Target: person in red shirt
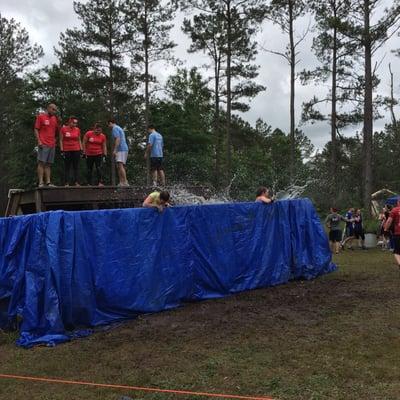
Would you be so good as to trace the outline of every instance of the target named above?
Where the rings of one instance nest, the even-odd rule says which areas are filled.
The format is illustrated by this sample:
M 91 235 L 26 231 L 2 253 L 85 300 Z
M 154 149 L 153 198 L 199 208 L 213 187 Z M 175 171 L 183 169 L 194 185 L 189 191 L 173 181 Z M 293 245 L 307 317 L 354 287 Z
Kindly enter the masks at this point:
M 394 257 L 400 270 L 400 198 L 397 201 L 397 206 L 392 209 L 386 222 L 385 227 L 385 231 L 386 233 L 393 229 L 394 252 Z
M 74 117 L 70 117 L 67 124 L 61 128 L 59 139 L 61 154 L 64 159 L 64 185 L 67 186 L 71 183 L 71 185 L 79 186 L 78 178 L 79 164 L 82 149 L 82 145 L 80 133 L 80 129 L 78 127 L 78 119 Z M 71 182 L 71 169 L 73 173 L 73 181 Z
M 102 132 L 102 127 L 100 123 L 95 123 L 93 130 L 89 131 L 84 135 L 83 144 L 83 149 L 87 162 L 87 179 L 88 185 L 92 185 L 92 176 L 93 168 L 95 165 L 98 184 L 98 186 L 103 186 L 102 169 L 102 163 L 104 163 L 107 155 L 107 147 L 106 136 Z
M 39 188 L 45 186 L 55 186 L 51 184 L 51 166 L 54 162 L 56 139 L 56 134 L 58 133 L 59 127 L 58 119 L 56 115 L 57 111 L 57 108 L 55 104 L 48 104 L 46 113 L 42 113 L 37 116 L 34 127 L 34 133 L 37 141 L 38 151 L 37 158 L 38 162 L 37 171 Z

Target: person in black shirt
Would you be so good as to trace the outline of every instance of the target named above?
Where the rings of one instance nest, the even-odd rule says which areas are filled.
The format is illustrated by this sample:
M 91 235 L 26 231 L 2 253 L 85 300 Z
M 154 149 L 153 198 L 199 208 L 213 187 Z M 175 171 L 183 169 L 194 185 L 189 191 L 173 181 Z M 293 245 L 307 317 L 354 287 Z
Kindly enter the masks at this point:
M 359 244 L 362 249 L 364 250 L 366 249 L 365 244 L 365 237 L 363 225 L 363 221 L 361 211 L 360 209 L 357 209 L 353 218 L 354 222 L 354 237 L 359 240 Z

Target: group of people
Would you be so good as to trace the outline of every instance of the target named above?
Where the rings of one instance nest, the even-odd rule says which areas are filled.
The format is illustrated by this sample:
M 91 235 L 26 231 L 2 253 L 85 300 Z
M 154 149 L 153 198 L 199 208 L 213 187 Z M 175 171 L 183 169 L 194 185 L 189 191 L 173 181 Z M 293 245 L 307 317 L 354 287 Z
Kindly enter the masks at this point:
M 345 216 L 341 215 L 336 208 L 332 207 L 329 214 L 326 218 L 325 223 L 329 229 L 329 238 L 332 252 L 338 254 L 340 249 L 345 250 L 345 248 L 353 250 L 353 241 L 358 239 L 360 248 L 365 249 L 365 238 L 362 215 L 360 209 L 349 208 Z M 392 208 L 388 205 L 384 207 L 379 217 L 380 225 L 380 231 L 382 238 L 382 248 L 392 248 L 396 262 L 400 269 L 400 199 L 396 207 Z M 344 234 L 341 225 L 342 221 L 346 223 Z
M 338 209 L 334 207 L 330 208 L 330 213 L 326 218 L 325 223 L 329 229 L 329 240 L 331 244 L 331 251 L 338 254 L 340 249 L 344 250 L 346 249 L 354 250 L 353 244 L 355 239 L 359 241 L 359 247 L 364 250 L 366 249 L 365 244 L 365 236 L 362 213 L 360 209 L 350 208 L 344 216 L 338 213 Z M 343 234 L 341 222 L 345 222 L 345 229 Z
M 95 185 L 104 186 L 103 165 L 106 161 L 108 153 L 107 138 L 103 131 L 102 123 L 95 123 L 92 129 L 85 133 L 82 138 L 78 118 L 71 116 L 65 124 L 61 127 L 57 115 L 57 105 L 49 104 L 45 112 L 38 115 L 35 122 L 34 131 L 37 143 L 37 174 L 39 187 L 52 187 L 51 174 L 51 168 L 55 160 L 56 142 L 58 136 L 61 155 L 64 160 L 64 186 L 80 186 L 79 171 L 80 158 L 86 158 L 87 174 L 86 178 L 88 186 L 93 184 L 93 168 L 96 173 Z M 154 125 L 149 125 L 148 130 L 148 140 L 144 156 L 149 162 L 154 186 L 158 185 L 165 186 L 165 175 L 163 167 L 163 150 L 164 144 L 162 135 L 156 131 Z M 111 154 L 116 164 L 120 186 L 129 186 L 126 171 L 126 167 L 129 151 L 127 140 L 124 130 L 117 124 L 115 119 L 111 118 L 108 122 L 113 141 Z

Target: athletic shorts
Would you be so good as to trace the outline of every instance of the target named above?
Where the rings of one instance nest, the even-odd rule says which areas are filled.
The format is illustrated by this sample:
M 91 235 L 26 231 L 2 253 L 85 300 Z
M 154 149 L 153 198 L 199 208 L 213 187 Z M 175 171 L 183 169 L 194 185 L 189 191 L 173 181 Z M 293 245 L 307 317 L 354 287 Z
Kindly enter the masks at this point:
M 351 224 L 350 226 L 346 226 L 346 237 L 350 237 L 354 236 L 354 228 Z
M 159 157 L 151 157 L 150 159 L 150 163 L 151 171 L 158 171 L 163 170 L 163 158 Z
M 339 242 L 341 241 L 342 233 L 340 230 L 331 230 L 329 233 L 329 240 L 332 242 Z
M 394 235 L 393 238 L 394 250 L 394 254 L 400 255 L 400 235 Z
M 365 237 L 364 232 L 361 228 L 361 230 L 357 229 L 354 230 L 354 235 L 356 239 L 360 239 L 365 240 Z
M 122 152 L 117 152 L 116 155 L 115 160 L 117 163 L 121 163 L 126 164 L 127 159 L 128 155 L 128 152 L 126 151 L 120 151 Z
M 42 147 L 38 147 L 38 149 L 37 160 L 44 163 L 48 164 L 52 164 L 54 163 L 55 153 L 55 147 L 41 146 Z

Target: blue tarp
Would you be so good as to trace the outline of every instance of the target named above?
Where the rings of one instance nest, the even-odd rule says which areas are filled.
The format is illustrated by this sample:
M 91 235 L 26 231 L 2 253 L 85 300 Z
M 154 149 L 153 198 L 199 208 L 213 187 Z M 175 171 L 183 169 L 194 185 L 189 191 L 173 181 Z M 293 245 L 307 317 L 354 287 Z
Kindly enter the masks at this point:
M 247 290 L 286 283 L 291 279 L 310 279 L 335 270 L 326 235 L 311 202 L 306 199 L 277 202 L 271 205 L 248 203 L 176 207 L 159 213 L 153 209 L 129 209 L 75 212 L 57 211 L 17 217 L 0 219 L 0 303 L 7 306 L 0 319 L 4 325 L 18 316 L 21 320 L 19 345 L 25 347 L 41 343 L 50 345 L 69 340 L 72 335 L 86 335 L 88 331 L 77 331 L 78 328 L 99 326 L 134 317 L 140 313 L 152 313 L 177 307 L 185 302 L 221 297 Z
M 396 206 L 397 204 L 397 202 L 400 198 L 400 196 L 394 196 L 389 198 L 388 198 L 385 203 L 386 204 L 393 205 L 391 206 Z

